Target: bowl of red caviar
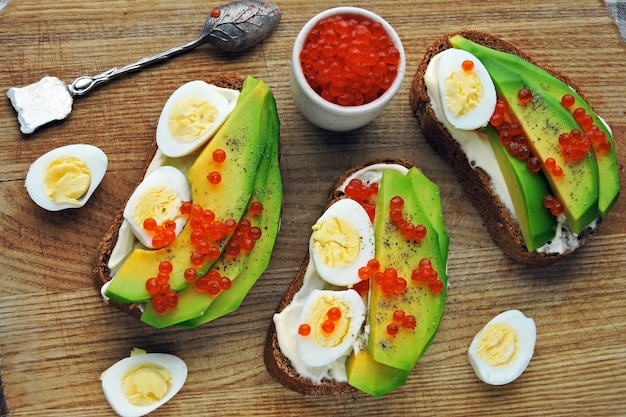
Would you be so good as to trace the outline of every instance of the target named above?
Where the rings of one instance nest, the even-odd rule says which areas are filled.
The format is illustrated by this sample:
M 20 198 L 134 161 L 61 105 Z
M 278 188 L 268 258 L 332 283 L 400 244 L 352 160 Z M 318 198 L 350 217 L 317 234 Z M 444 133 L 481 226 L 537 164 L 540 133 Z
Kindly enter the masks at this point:
M 331 131 L 351 131 L 367 125 L 383 112 L 401 86 L 406 68 L 406 60 L 403 45 L 398 35 L 389 23 L 371 11 L 355 7 L 337 7 L 321 12 L 306 23 L 296 38 L 291 59 L 290 86 L 296 105 L 305 118 L 321 128 Z

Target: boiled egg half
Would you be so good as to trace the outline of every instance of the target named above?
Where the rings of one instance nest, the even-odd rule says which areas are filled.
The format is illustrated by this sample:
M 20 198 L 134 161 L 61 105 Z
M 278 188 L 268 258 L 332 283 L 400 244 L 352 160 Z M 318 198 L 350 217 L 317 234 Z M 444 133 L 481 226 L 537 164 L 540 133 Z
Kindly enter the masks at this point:
M 468 353 L 469 361 L 478 378 L 484 382 L 493 385 L 503 385 L 512 382 L 522 374 L 528 365 L 533 355 L 536 341 L 536 327 L 533 319 L 527 317 L 521 312 L 517 310 L 509 310 L 498 315 L 488 322 L 484 328 L 477 333 L 470 346 Z
M 488 123 L 495 109 L 497 98 L 496 89 L 488 72 L 480 60 L 467 51 L 452 48 L 439 53 L 437 71 L 437 82 L 444 115 L 451 125 L 458 129 L 467 130 L 474 130 L 484 126 Z
M 155 410 L 171 399 L 183 386 L 187 378 L 188 370 L 184 361 L 176 356 L 162 353 L 147 353 L 140 349 L 134 349 L 130 356 L 119 361 L 103 372 L 101 376 L 102 388 L 106 399 L 117 414 L 123 417 L 138 417 L 143 416 Z
M 349 353 L 359 333 L 365 319 L 365 305 L 362 298 L 355 290 L 351 289 L 341 291 L 323 290 L 316 289 L 312 291 L 305 302 L 300 319 L 297 341 L 297 347 L 299 356 L 306 365 L 314 367 L 326 365 Z
M 181 214 L 180 209 L 182 203 L 189 201 L 191 192 L 189 182 L 183 173 L 175 167 L 165 165 L 160 167 L 148 174 L 138 186 L 130 197 L 124 210 L 124 218 L 128 223 L 136 238 L 145 246 L 149 248 L 154 248 L 153 239 L 155 235 L 154 230 L 147 230 L 144 223 L 148 219 L 153 219 L 159 227 L 164 226 L 166 221 L 171 220 L 175 222 L 174 236 L 179 235 L 186 223 L 188 217 Z
M 313 227 L 309 245 L 311 259 L 316 270 L 322 279 L 331 284 L 340 286 L 349 287 L 359 282 L 358 269 L 366 265 L 368 261 L 374 257 L 374 230 L 367 212 L 359 203 L 346 197 L 337 201 L 330 206 L 317 221 Z
M 104 177 L 108 163 L 108 158 L 102 150 L 94 146 L 86 144 L 73 144 L 54 149 L 44 154 L 34 161 L 26 175 L 25 186 L 30 197 L 38 206 L 50 211 L 57 211 L 72 208 L 78 208 L 84 206 Z
M 184 84 L 174 91 L 164 105 L 157 125 L 156 136 L 157 145 L 163 154 L 170 157 L 178 157 L 186 155 L 198 149 L 209 140 L 226 119 L 231 110 L 231 106 L 228 100 L 217 87 L 200 80 L 196 80 Z

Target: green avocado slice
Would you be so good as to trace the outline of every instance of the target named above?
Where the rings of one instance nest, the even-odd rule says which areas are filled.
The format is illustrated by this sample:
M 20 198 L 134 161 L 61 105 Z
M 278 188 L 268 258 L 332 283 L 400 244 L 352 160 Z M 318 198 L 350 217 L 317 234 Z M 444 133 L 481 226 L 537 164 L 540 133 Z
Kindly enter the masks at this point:
M 550 193 L 550 188 L 544 176 L 539 173 L 530 172 L 526 163 L 512 156 L 500 142 L 498 132 L 492 127 L 487 125 L 486 132 L 503 174 L 506 184 L 512 199 L 518 222 L 528 251 L 532 252 L 555 237 L 556 225 L 556 217 L 552 215 L 548 209 L 543 206 L 543 198 Z

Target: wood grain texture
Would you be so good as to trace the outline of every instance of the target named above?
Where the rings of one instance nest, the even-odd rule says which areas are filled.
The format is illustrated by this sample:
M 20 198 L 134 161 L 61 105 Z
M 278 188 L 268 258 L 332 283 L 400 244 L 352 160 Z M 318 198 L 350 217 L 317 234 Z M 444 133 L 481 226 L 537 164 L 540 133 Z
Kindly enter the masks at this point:
M 441 34 L 461 29 L 485 30 L 512 42 L 544 64 L 571 76 L 603 117 L 611 124 L 616 138 L 622 184 L 626 183 L 623 165 L 626 160 L 626 48 L 600 0 L 501 2 L 436 0 L 384 2 L 352 1 L 385 17 L 397 30 L 408 54 L 407 76 L 402 90 L 378 120 L 358 131 L 341 134 L 325 132 L 312 126 L 296 111 L 288 87 L 289 58 L 294 38 L 304 22 L 327 6 L 322 2 L 287 0 L 279 2 L 284 17 L 273 36 L 244 54 L 228 55 L 206 46 L 149 69 L 108 83 L 76 101 L 69 120 L 43 128 L 30 137 L 20 135 L 16 115 L 8 100 L 0 102 L 0 364 L 6 404 L 12 416 L 114 416 L 101 391 L 99 374 L 135 347 L 177 354 L 189 364 L 189 377 L 180 394 L 153 415 L 300 415 L 323 416 L 432 415 L 465 416 L 621 415 L 626 409 L 626 309 L 623 292 L 626 275 L 626 202 L 621 198 L 592 242 L 573 256 L 546 269 L 527 269 L 505 258 L 489 237 L 450 170 L 423 140 L 408 104 L 408 85 L 427 46 Z M 103 304 L 92 283 L 91 264 L 97 243 L 139 179 L 163 103 L 174 89 L 185 82 L 218 72 L 234 72 L 264 79 L 276 95 L 280 118 L 284 201 L 282 226 L 270 266 L 237 312 L 195 330 L 155 330 Z M 307 398 L 283 388 L 266 373 L 262 359 L 263 343 L 273 312 L 304 257 L 311 225 L 321 213 L 332 185 L 345 169 L 373 158 L 400 156 L 411 160 L 441 187 L 445 221 L 451 238 L 449 271 L 450 289 L 443 321 L 431 348 L 415 368 L 404 387 L 378 400 L 362 395 L 346 398 Z M 122 0 L 91 2 L 72 0 L 15 0 L 0 13 L 0 90 L 29 84 L 51 74 L 69 82 L 81 75 L 92 75 L 195 39 L 214 3 L 202 1 Z M 26 171 L 37 156 L 60 145 L 83 142 L 100 146 L 109 156 L 109 172 L 89 203 L 80 210 L 49 214 L 32 204 L 23 188 Z M 501 388 L 479 383 L 465 356 L 473 335 L 496 313 L 516 307 L 535 319 L 538 330 L 536 353 L 529 367 L 519 380 Z

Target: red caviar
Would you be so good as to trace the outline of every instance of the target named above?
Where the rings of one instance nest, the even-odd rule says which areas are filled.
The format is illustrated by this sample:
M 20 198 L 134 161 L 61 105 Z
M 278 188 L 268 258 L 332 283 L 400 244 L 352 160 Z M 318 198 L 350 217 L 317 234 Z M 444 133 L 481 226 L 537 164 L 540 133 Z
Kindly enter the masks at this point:
M 250 205 L 249 210 L 251 215 L 256 216 L 260 215 L 263 211 L 263 205 L 261 202 L 257 201 L 253 201 Z
M 204 292 L 210 295 L 217 295 L 222 291 L 226 291 L 232 287 L 232 282 L 229 278 L 225 276 L 221 276 L 219 272 L 215 270 L 210 270 L 207 274 L 195 281 L 194 285 L 196 290 L 200 292 Z
M 590 144 L 590 147 L 594 145 L 594 150 L 604 153 L 610 150 L 612 146 L 611 142 L 595 123 L 593 118 L 591 115 L 587 114 L 585 109 L 581 107 L 577 107 L 572 110 L 572 115 L 582 128 L 583 133 L 582 137 L 586 137 Z M 583 151 L 587 153 L 586 144 L 581 147 L 581 149 L 572 151 L 571 149 L 562 150 L 566 156 L 571 158 L 575 161 L 584 158 Z M 562 97 L 561 101 L 564 107 L 565 107 L 571 110 L 575 103 L 575 98 L 570 94 L 566 94 Z
M 360 279 L 362 280 L 366 280 L 370 279 L 375 272 L 379 271 L 380 267 L 380 262 L 374 258 L 373 258 L 368 261 L 366 266 L 359 268 L 358 273 Z
M 429 287 L 432 293 L 437 294 L 442 291 L 444 287 L 442 282 L 439 278 L 438 273 L 433 266 L 431 261 L 427 258 L 421 259 L 417 268 L 412 271 L 411 278 L 415 283 L 422 282 L 426 283 Z
M 217 149 L 213 151 L 212 156 L 214 162 L 221 163 L 225 161 L 226 159 L 226 152 L 222 149 Z
M 465 72 L 471 72 L 474 68 L 474 62 L 471 60 L 464 60 L 462 63 L 462 67 Z
M 151 302 L 152 306 L 156 312 L 160 314 L 165 312 L 169 308 L 175 308 L 178 304 L 178 294 L 176 291 L 172 290 L 169 284 L 170 275 L 173 269 L 173 266 L 170 261 L 164 260 L 159 263 L 158 269 L 159 271 L 156 277 L 152 277 L 146 280 L 145 286 L 148 293 L 152 297 Z
M 404 203 L 403 199 L 399 196 L 394 196 L 390 201 L 390 219 L 403 234 L 406 240 L 419 242 L 425 238 L 427 234 L 427 230 L 425 226 L 420 224 L 416 225 L 405 219 L 402 210 Z
M 406 315 L 403 321 L 402 322 L 403 327 L 409 329 L 413 329 L 416 327 L 417 323 L 416 317 L 412 315 Z
M 395 310 L 393 313 L 393 321 L 401 323 L 405 318 L 405 312 L 402 310 Z
M 157 225 L 157 223 L 155 219 L 153 218 L 145 218 L 143 222 L 143 228 L 147 231 L 153 231 L 156 229 Z
M 337 321 L 341 318 L 342 314 L 340 309 L 337 307 L 333 307 L 328 310 L 327 315 L 328 318 L 333 321 Z
M 554 197 L 552 195 L 548 195 L 543 198 L 543 202 L 542 202 L 544 206 L 545 207 L 550 210 L 551 214 L 555 216 L 558 216 L 563 213 L 563 207 L 561 203 Z
M 216 185 L 220 183 L 221 181 L 221 174 L 217 171 L 213 171 L 209 173 L 207 177 L 210 184 Z
M 197 270 L 194 268 L 190 268 L 192 267 L 188 268 L 184 271 L 184 279 L 187 281 L 194 281 L 197 279 L 198 275 Z
M 531 101 L 533 96 L 532 91 L 527 88 L 522 88 L 518 93 L 518 98 L 520 102 L 525 104 L 530 102 Z
M 561 101 L 563 106 L 567 108 L 571 108 L 575 103 L 575 99 L 573 95 L 569 94 L 565 94 L 562 98 Z
M 399 277 L 395 268 L 387 268 L 383 271 L 379 271 L 374 274 L 374 279 L 375 283 L 381 287 L 381 289 L 385 295 L 398 295 L 402 294 L 405 290 L 407 286 L 407 282 L 403 277 Z
M 416 316 L 407 314 L 402 310 L 395 310 L 392 316 L 393 322 L 387 326 L 387 333 L 393 336 L 399 332 L 401 326 L 406 329 L 414 329 L 417 324 Z
M 536 173 L 540 171 L 542 167 L 542 164 L 540 159 L 534 156 L 533 156 L 528 159 L 527 164 L 529 171 Z
M 300 334 L 302 336 L 307 336 L 310 334 L 311 330 L 311 329 L 310 325 L 305 323 L 306 324 L 301 324 L 298 329 L 298 334 Z
M 397 71 L 400 60 L 400 53 L 380 23 L 356 16 L 332 16 L 318 22 L 308 35 L 300 55 L 300 61 L 304 75 L 312 89 L 327 101 L 344 106 L 356 106 L 376 100 L 390 87 L 397 75 Z
M 330 320 L 326 320 L 322 325 L 321 327 L 323 332 L 326 334 L 330 334 L 335 330 L 335 326 L 334 322 Z
M 368 184 L 364 183 L 358 178 L 354 178 L 347 184 L 344 190 L 346 196 L 358 202 L 367 212 L 371 222 L 373 222 L 375 217 L 375 209 L 376 205 L 375 200 L 378 192 L 379 184 L 377 183 L 372 183 Z
M 184 201 L 180 208 L 180 213 L 184 215 L 188 215 L 191 213 L 191 209 L 193 205 L 194 204 L 189 201 L 186 201 L 185 203 Z
M 390 336 L 394 336 L 399 332 L 399 328 L 398 324 L 394 323 L 390 323 L 387 327 L 387 332 Z

